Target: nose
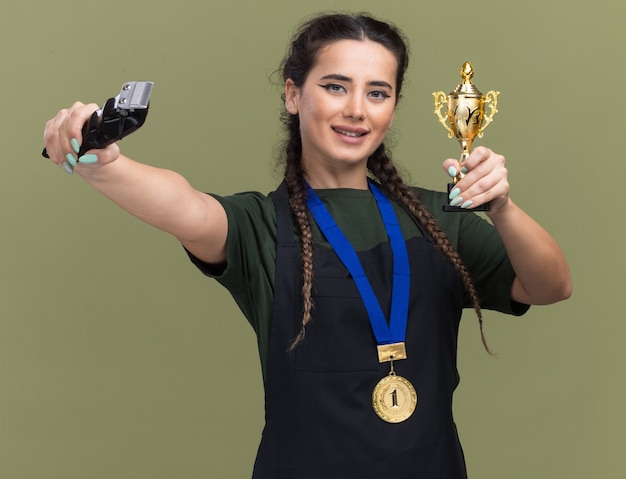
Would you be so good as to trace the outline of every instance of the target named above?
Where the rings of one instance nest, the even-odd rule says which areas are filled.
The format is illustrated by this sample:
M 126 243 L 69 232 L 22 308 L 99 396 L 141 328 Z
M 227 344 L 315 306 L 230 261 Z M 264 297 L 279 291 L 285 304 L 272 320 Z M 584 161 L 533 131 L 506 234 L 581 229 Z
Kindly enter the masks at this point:
M 361 121 L 365 119 L 366 115 L 365 110 L 365 106 L 364 101 L 362 96 L 357 94 L 351 94 L 346 100 L 346 106 L 345 104 L 344 114 L 346 117 L 356 121 Z

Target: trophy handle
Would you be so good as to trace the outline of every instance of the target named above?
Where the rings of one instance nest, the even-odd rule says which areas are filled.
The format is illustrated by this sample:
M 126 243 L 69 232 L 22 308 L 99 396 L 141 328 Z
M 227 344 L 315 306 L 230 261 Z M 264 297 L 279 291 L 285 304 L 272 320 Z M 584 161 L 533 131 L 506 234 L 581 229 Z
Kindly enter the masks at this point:
M 489 113 L 485 113 L 483 118 L 483 122 L 479 131 L 476 135 L 480 138 L 484 137 L 483 136 L 483 132 L 492 121 L 494 116 L 498 112 L 497 107 L 497 102 L 498 96 L 500 92 L 496 91 L 489 91 L 484 97 L 485 106 L 489 106 L 490 110 Z
M 434 112 L 437 116 L 440 122 L 448 132 L 448 138 L 453 138 L 455 135 L 453 131 L 446 122 L 446 118 L 441 113 L 441 108 L 445 105 L 447 105 L 447 95 L 441 91 L 432 93 L 435 99 L 435 108 Z

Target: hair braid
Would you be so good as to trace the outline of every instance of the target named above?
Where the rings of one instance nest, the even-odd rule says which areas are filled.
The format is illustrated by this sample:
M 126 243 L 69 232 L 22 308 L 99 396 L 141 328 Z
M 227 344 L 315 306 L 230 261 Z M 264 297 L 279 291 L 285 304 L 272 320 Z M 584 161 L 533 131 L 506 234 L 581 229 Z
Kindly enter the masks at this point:
M 303 181 L 303 173 L 301 163 L 301 144 L 300 135 L 290 135 L 290 139 L 286 144 L 285 150 L 287 157 L 293 160 L 287 162 L 284 177 L 288 192 L 290 206 L 300 237 L 300 241 L 302 268 L 302 288 L 303 312 L 301 328 L 289 347 L 289 351 L 293 350 L 299 342 L 304 339 L 306 327 L 312 316 L 311 312 L 313 308 L 312 294 L 313 272 L 313 245 L 312 232 L 305 199 L 305 191 Z M 299 122 L 295 116 L 291 121 L 290 129 L 299 130 Z
M 479 322 L 480 333 L 482 342 L 486 351 L 492 354 L 487 344 L 483 328 L 483 319 L 478 295 L 469 273 L 460 256 L 453 247 L 444 231 L 440 228 L 432 214 L 423 206 L 414 189 L 405 184 L 390 157 L 386 152 L 385 146 L 383 144 L 368 158 L 368 169 L 378 180 L 393 200 L 405 206 L 408 210 L 424 227 L 433 240 L 435 244 L 449 260 L 459 275 L 466 290 L 471 300 Z

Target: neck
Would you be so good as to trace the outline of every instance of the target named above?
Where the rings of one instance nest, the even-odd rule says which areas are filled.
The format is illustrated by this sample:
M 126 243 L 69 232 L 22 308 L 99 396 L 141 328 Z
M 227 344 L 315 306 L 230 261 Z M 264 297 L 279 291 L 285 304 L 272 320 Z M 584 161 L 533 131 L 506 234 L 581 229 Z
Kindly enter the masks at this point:
M 368 187 L 366 171 L 361 168 L 352 168 L 347 170 L 337 171 L 310 171 L 309 169 L 304 173 L 304 177 L 309 184 L 314 189 L 332 189 L 343 188 L 367 190 Z

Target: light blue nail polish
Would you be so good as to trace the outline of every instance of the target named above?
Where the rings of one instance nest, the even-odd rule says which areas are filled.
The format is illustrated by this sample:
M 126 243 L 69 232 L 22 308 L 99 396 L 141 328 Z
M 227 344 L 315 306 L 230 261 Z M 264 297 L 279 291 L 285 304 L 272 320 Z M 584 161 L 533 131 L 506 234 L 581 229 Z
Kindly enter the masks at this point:
M 80 150 L 80 145 L 77 139 L 73 138 L 70 140 L 71 146 L 75 152 L 76 153 L 78 153 Z
M 473 203 L 473 201 L 469 200 L 465 202 L 460 207 L 465 209 L 470 207 Z
M 63 164 L 59 165 L 64 171 L 69 174 L 73 174 L 74 173 L 73 169 L 69 163 L 65 162 Z
M 81 156 L 78 161 L 81 163 L 88 164 L 92 164 L 97 163 L 98 159 L 97 155 L 93 154 L 88 154 Z
M 461 173 L 464 174 L 466 174 L 468 172 L 467 168 L 463 166 L 461 169 Z
M 67 154 L 66 155 L 66 159 L 69 164 L 73 167 L 75 167 L 77 163 L 77 159 L 76 158 L 73 154 L 69 153 Z
M 453 166 L 450 166 L 448 169 L 448 173 L 450 177 L 456 177 L 457 173 L 457 169 Z
M 463 198 L 460 196 L 458 196 L 451 201 L 450 202 L 450 206 L 457 206 L 463 202 Z
M 457 187 L 456 186 L 449 194 L 449 199 L 452 200 L 457 197 L 460 193 L 460 189 Z

